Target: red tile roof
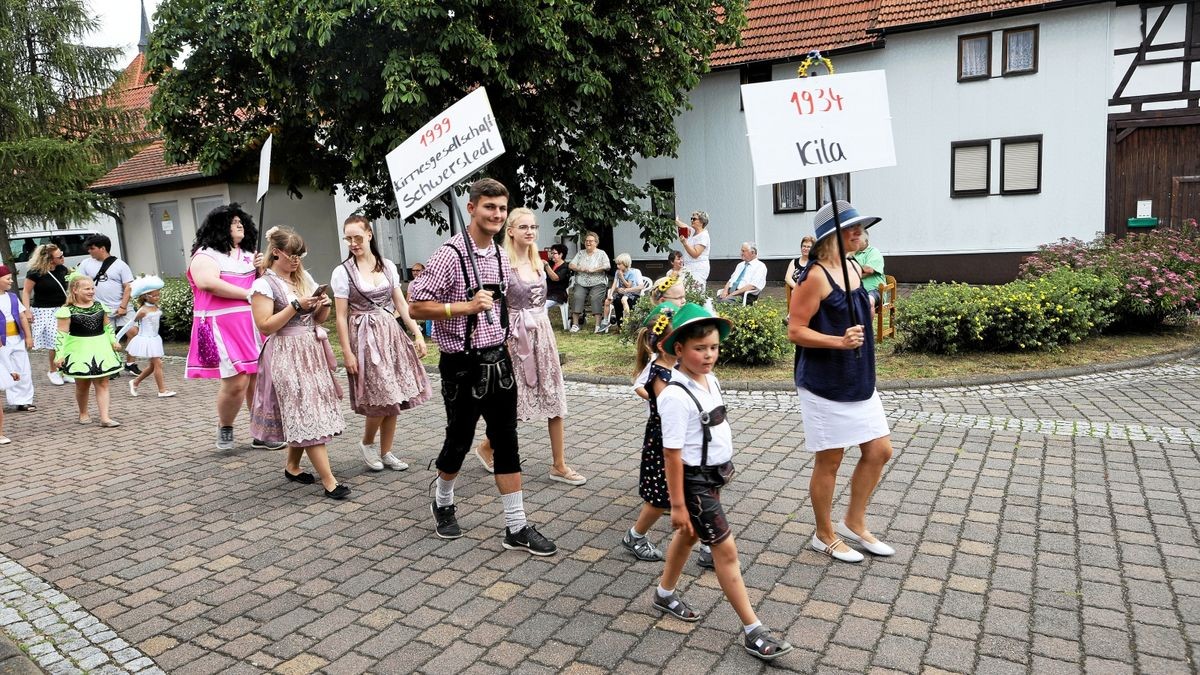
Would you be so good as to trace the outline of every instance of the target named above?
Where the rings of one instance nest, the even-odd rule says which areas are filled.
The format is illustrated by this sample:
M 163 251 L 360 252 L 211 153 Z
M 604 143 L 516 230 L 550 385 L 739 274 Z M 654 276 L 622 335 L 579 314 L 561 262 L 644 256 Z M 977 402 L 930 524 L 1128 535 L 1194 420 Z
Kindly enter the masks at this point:
M 742 45 L 719 47 L 711 57 L 711 67 L 718 68 L 764 61 L 775 61 L 799 58 L 813 50 L 829 51 L 851 47 L 870 45 L 881 38 L 867 31 L 873 24 L 881 0 L 751 0 L 747 13 L 748 23 L 742 34 Z
M 140 52 L 116 79 L 113 86 L 114 89 L 128 89 L 142 87 L 148 84 L 148 73 L 145 68 L 145 54 Z
M 156 141 L 113 169 L 101 179 L 91 185 L 91 189 L 100 192 L 112 192 L 118 189 L 129 189 L 151 185 L 175 182 L 202 177 L 198 163 L 193 162 L 182 164 L 167 164 L 163 158 L 164 143 L 161 139 Z
M 1069 5 L 1090 4 L 1085 0 L 1074 1 L 1054 0 L 882 0 L 874 30 L 887 31 L 900 28 L 911 29 L 924 25 L 958 19 L 981 19 L 994 14 L 1009 14 Z

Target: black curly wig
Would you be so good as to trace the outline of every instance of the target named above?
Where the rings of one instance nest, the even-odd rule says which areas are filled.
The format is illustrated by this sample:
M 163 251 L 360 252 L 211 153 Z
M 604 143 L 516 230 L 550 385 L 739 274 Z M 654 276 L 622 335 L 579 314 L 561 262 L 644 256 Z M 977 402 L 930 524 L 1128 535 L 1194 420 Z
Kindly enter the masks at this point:
M 209 212 L 196 232 L 196 236 L 192 246 L 192 255 L 201 248 L 206 247 L 228 255 L 232 251 L 233 243 L 230 231 L 233 218 L 238 217 L 243 225 L 244 236 L 238 247 L 243 251 L 256 252 L 258 244 L 258 231 L 251 216 L 240 208 L 239 203 L 231 203 L 216 208 Z

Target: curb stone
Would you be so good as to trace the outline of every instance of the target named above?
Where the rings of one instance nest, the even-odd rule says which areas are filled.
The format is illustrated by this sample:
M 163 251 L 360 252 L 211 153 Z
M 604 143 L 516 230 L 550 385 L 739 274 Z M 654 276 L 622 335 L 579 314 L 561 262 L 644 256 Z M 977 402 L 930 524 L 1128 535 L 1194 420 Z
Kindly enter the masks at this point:
M 999 374 L 968 375 L 955 377 L 912 379 L 878 380 L 877 387 L 879 391 L 918 389 L 933 389 L 1000 384 L 1062 378 L 1080 375 L 1119 371 L 1161 364 L 1200 355 L 1200 346 L 1122 361 L 1042 370 L 1021 371 Z M 790 391 L 796 387 L 792 382 L 777 380 L 728 380 L 723 383 L 724 388 L 733 390 Z M 616 385 L 629 384 L 631 378 L 582 374 L 568 375 L 563 376 L 568 381 L 596 384 Z M 430 372 L 436 372 L 435 366 Z
M 16 646 L 6 634 L 0 631 L 0 675 L 41 675 L 44 671 L 40 668 L 23 652 Z

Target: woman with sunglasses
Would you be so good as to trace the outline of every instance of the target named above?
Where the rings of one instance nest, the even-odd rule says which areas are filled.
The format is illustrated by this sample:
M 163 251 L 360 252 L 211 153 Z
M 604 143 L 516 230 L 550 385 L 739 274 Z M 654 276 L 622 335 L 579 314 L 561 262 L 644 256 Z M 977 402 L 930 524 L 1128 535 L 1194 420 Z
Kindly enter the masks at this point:
M 37 247 L 31 255 L 21 294 L 21 302 L 31 310 L 34 348 L 48 350 L 49 366 L 47 376 L 53 385 L 62 385 L 66 382 L 74 382 L 74 378 L 60 373 L 54 368 L 57 325 L 55 311 L 66 303 L 66 277 L 69 271 L 65 264 L 65 254 L 56 244 L 47 243 Z
M 359 215 L 351 215 L 343 225 L 344 240 L 349 250 L 346 260 L 333 271 L 331 277 L 339 339 L 349 382 L 351 409 L 367 418 L 360 447 L 364 461 L 372 471 L 408 469 L 408 465 L 392 453 L 399 411 L 416 407 L 430 398 L 432 388 L 421 361 L 427 351 L 420 326 L 411 318 L 396 265 L 380 255 L 369 220 Z M 411 335 L 411 340 L 397 323 L 396 315 Z
M 344 432 L 345 424 L 340 405 L 341 390 L 334 376 L 336 364 L 326 330 L 320 326 L 328 317 L 331 304 L 324 287 L 318 287 L 302 266 L 306 248 L 302 238 L 290 228 L 278 227 L 267 231 L 266 272 L 252 284 L 252 308 L 255 325 L 266 338 L 260 359 L 251 414 L 251 431 L 254 436 L 268 441 L 287 443 L 287 455 L 284 474 L 289 482 L 311 485 L 318 479 L 301 469 L 300 460 L 305 453 L 318 474 L 326 497 L 340 501 L 350 496 L 350 487 L 338 483 L 331 470 L 326 447 L 331 438 Z
M 679 239 L 685 255 L 683 261 L 684 268 L 695 282 L 699 284 L 700 291 L 704 292 L 710 269 L 709 256 L 709 251 L 711 247 L 710 238 L 707 228 L 709 221 L 709 215 L 703 211 L 695 211 L 691 213 L 690 226 L 686 225 L 677 218 L 676 222 L 680 233 Z M 685 234 L 688 230 L 689 226 L 691 234 Z

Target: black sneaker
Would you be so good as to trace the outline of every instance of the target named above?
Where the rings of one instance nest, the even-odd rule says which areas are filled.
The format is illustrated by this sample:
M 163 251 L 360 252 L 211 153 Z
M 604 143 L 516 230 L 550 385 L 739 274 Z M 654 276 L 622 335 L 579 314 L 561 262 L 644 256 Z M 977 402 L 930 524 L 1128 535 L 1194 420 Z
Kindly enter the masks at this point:
M 133 376 L 137 376 L 141 374 L 141 371 L 139 367 L 136 363 L 126 363 L 124 367 L 125 372 L 126 372 Z
M 332 490 L 325 490 L 324 495 L 328 498 L 336 500 L 344 500 L 349 498 L 351 491 L 348 485 L 339 484 Z
M 794 647 L 784 639 L 775 637 L 767 627 L 759 626 L 744 636 L 744 646 L 747 652 L 760 659 L 770 661 L 791 651 Z
M 652 605 L 656 608 L 681 620 L 688 622 L 696 622 L 700 620 L 703 615 L 695 611 L 680 598 L 677 593 L 672 592 L 668 597 L 660 597 L 655 589 L 653 593 Z
M 506 526 L 503 547 L 510 550 L 525 550 L 536 556 L 547 556 L 554 555 L 557 551 L 557 546 L 538 532 L 530 523 L 514 534 Z
M 431 511 L 435 520 L 435 532 L 440 538 L 447 539 L 456 539 L 462 537 L 462 531 L 456 519 L 456 506 L 452 504 L 442 507 L 437 506 L 436 499 L 431 504 Z
M 254 449 L 267 450 L 280 450 L 288 447 L 287 442 L 277 442 L 265 441 L 255 438 L 251 441 L 251 447 Z
M 696 564 L 703 569 L 715 569 L 715 567 L 712 554 L 710 549 L 700 548 L 696 560 Z

